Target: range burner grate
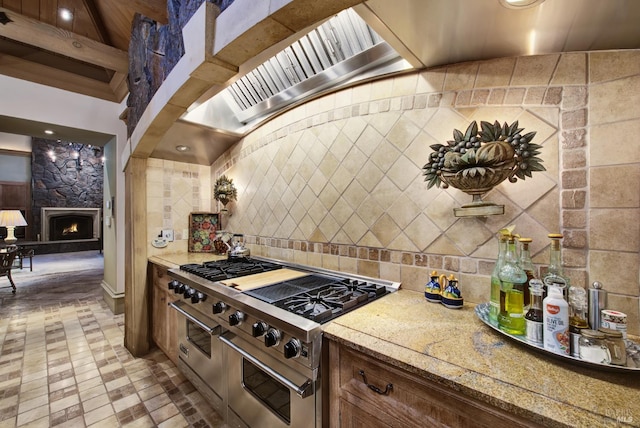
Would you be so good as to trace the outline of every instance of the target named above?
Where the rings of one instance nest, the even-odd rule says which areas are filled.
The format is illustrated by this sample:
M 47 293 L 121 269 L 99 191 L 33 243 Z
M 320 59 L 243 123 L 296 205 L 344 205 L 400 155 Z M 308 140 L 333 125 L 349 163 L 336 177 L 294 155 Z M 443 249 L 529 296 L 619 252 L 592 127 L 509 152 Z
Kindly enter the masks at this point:
M 319 275 L 310 275 L 308 276 L 247 291 L 245 293 L 278 307 L 319 323 L 323 323 L 388 293 L 386 286 L 345 278 L 338 278 Z
M 265 272 L 279 269 L 283 266 L 274 263 L 247 258 L 234 259 L 215 261 L 204 262 L 203 264 L 189 264 L 181 265 L 180 269 L 211 281 L 217 281 Z

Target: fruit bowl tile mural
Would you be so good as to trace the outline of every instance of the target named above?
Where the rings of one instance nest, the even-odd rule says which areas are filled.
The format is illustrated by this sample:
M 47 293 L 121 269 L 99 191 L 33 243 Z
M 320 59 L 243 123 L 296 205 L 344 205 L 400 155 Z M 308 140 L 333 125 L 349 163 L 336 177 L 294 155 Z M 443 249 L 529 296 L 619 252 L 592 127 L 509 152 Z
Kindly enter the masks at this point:
M 518 128 L 518 122 L 500 124 L 497 120 L 493 123 L 482 121 L 479 129 L 476 121 L 472 121 L 464 133 L 454 128 L 453 139 L 444 144 L 434 144 L 430 146 L 433 151 L 430 153 L 428 162 L 423 166 L 423 174 L 428 187 L 454 187 L 472 196 L 474 201 L 454 210 L 455 216 L 478 216 L 504 214 L 504 207 L 482 200 L 482 196 L 506 179 L 513 183 L 519 179 L 523 180 L 532 176 L 532 171 L 546 171 L 539 156 L 542 146 L 531 142 L 537 132 L 524 133 L 524 128 Z
M 215 213 L 190 213 L 189 228 L 188 251 L 191 252 L 215 252 L 214 240 L 216 239 L 216 231 L 218 230 L 219 218 L 219 214 Z

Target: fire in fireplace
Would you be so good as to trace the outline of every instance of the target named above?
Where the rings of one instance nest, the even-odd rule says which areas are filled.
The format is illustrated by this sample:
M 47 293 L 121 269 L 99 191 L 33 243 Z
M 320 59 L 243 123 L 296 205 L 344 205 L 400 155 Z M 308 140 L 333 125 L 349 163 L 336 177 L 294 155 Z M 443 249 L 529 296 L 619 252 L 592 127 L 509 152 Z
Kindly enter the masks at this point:
M 63 215 L 61 216 L 54 216 L 49 218 L 50 225 L 49 230 L 51 241 L 85 239 L 93 239 L 93 220 L 91 215 Z
M 42 209 L 42 241 L 86 240 L 100 238 L 101 229 L 100 208 L 68 208 L 48 207 Z

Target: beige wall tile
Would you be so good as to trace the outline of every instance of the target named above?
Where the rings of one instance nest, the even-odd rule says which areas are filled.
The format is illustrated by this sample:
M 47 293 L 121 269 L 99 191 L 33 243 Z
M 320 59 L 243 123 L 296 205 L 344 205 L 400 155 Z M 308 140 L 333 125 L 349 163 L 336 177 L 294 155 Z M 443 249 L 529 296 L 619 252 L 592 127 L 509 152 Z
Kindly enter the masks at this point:
M 592 250 L 602 250 L 625 251 L 638 252 L 640 249 L 640 223 L 638 219 L 640 215 L 640 209 L 591 209 L 589 215 L 590 226 L 589 239 L 589 245 Z
M 510 86 L 548 85 L 551 80 L 552 75 L 561 55 L 541 55 L 539 56 L 525 56 L 517 58 L 517 60 Z
M 635 164 L 631 165 L 622 165 L 606 167 L 591 168 L 589 181 L 590 185 L 590 206 L 593 208 L 636 208 L 640 207 L 640 177 L 640 164 Z
M 446 72 L 446 76 L 444 84 L 444 91 L 456 91 L 464 89 L 472 89 L 475 81 L 478 69 L 478 63 L 471 62 L 469 63 L 465 63 L 448 66 Z
M 640 335 L 640 317 L 639 313 L 640 307 L 640 299 L 637 297 L 632 297 L 611 293 L 607 297 L 607 308 L 619 311 L 625 313 L 627 316 L 627 333 L 633 335 Z
M 569 53 L 561 56 L 555 71 L 551 80 L 551 84 L 556 85 L 576 85 L 585 84 L 587 81 L 587 54 L 583 53 Z
M 516 58 L 505 58 L 496 60 L 480 63 L 478 73 L 475 84 L 475 88 L 482 88 L 506 86 L 509 85 L 516 62 Z
M 588 53 L 589 59 L 590 83 L 595 83 L 617 79 L 640 74 L 640 51 L 634 50 L 622 50 L 613 52 L 599 52 L 597 51 Z
M 636 252 L 627 252 L 597 251 L 593 250 L 590 252 L 589 265 L 589 285 L 594 281 L 598 281 L 603 284 L 603 288 L 609 292 L 626 295 L 635 296 L 640 296 L 640 287 L 636 270 L 632 268 L 640 265 L 640 255 Z
M 590 158 L 590 166 L 596 166 L 635 163 L 640 162 L 640 140 L 633 138 L 628 138 L 629 135 L 640 135 L 640 120 L 636 119 L 590 127 L 590 142 L 589 146 Z M 616 149 L 611 149 L 613 145 Z
M 592 126 L 606 123 L 623 121 L 629 119 L 637 119 L 640 115 L 640 75 L 630 77 L 591 86 L 589 95 L 590 101 L 590 121 Z

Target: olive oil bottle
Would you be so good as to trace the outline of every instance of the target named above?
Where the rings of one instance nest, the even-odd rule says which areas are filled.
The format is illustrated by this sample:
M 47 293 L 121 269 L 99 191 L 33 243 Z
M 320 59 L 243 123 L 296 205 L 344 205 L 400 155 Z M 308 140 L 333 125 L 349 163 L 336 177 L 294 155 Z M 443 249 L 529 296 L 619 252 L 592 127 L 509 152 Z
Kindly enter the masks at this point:
M 499 276 L 500 269 L 504 263 L 504 259 L 507 247 L 507 237 L 508 233 L 504 233 L 501 231 L 498 237 L 499 241 L 499 247 L 498 256 L 491 277 L 491 283 L 490 306 L 489 319 L 492 325 L 498 325 L 498 316 L 500 312 L 500 298 L 501 282 Z
M 524 335 L 526 331 L 526 325 L 524 315 L 524 295 L 525 291 L 524 287 L 527 282 L 527 276 L 525 272 L 519 265 L 516 251 L 515 236 L 511 235 L 507 241 L 507 251 L 505 255 L 504 263 L 500 270 L 499 277 L 501 282 L 500 297 L 500 312 L 498 318 L 498 325 L 500 329 L 510 334 L 519 335 Z

